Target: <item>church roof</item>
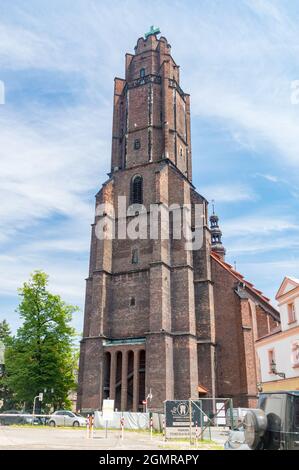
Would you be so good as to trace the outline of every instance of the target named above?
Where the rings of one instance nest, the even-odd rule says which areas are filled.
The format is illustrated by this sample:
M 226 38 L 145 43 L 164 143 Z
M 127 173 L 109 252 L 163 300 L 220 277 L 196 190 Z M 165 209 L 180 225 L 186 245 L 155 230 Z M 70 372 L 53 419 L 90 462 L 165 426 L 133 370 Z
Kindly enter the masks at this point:
M 211 252 L 211 257 L 227 271 L 234 277 L 245 285 L 249 291 L 250 291 L 259 297 L 262 301 L 267 303 L 268 304 L 275 310 L 273 306 L 270 303 L 270 299 L 264 295 L 261 291 L 255 288 L 254 285 L 245 279 L 244 276 L 237 271 L 229 264 L 224 261 L 217 253 Z

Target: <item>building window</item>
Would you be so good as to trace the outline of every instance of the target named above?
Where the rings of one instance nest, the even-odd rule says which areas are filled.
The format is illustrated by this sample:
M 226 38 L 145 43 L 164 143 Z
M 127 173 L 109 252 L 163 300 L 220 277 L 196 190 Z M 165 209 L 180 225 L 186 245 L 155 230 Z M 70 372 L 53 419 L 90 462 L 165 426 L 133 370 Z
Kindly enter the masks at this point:
M 135 139 L 134 142 L 134 150 L 139 150 L 141 147 L 141 143 L 140 139 Z
M 268 350 L 268 360 L 269 370 L 269 374 L 273 375 L 273 362 L 275 362 L 275 354 L 274 349 L 270 349 L 272 350 Z
M 139 256 L 138 249 L 133 249 L 132 254 L 132 264 L 138 264 L 139 262 Z
M 293 367 L 299 367 L 299 340 L 296 341 L 292 343 L 291 359 Z
M 142 204 L 143 202 L 143 180 L 141 176 L 137 175 L 133 177 L 131 185 L 131 203 L 134 204 Z
M 130 306 L 135 306 L 136 305 L 136 301 L 135 297 L 131 297 L 130 300 Z
M 297 396 L 298 397 L 294 397 L 294 426 L 296 431 L 298 431 L 299 429 L 299 397 Z
M 296 318 L 295 305 L 294 303 L 290 303 L 289 305 L 288 303 L 288 324 L 290 324 L 296 322 Z
M 145 70 L 146 69 L 142 68 L 140 70 L 140 78 L 144 78 L 145 76 Z

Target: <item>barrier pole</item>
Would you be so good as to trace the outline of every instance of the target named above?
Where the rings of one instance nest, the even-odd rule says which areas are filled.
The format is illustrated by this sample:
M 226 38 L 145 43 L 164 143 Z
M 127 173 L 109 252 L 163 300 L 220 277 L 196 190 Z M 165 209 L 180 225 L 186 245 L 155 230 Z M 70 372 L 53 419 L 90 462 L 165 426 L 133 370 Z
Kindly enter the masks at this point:
M 92 415 L 91 420 L 91 437 L 93 440 L 94 436 L 94 415 Z
M 89 438 L 89 415 L 88 413 L 86 420 L 86 438 Z
M 124 417 L 122 417 L 120 421 L 121 425 L 121 438 L 123 442 L 124 439 Z
M 91 436 L 92 426 L 92 415 L 89 415 L 88 420 L 88 437 L 89 439 L 93 436 Z

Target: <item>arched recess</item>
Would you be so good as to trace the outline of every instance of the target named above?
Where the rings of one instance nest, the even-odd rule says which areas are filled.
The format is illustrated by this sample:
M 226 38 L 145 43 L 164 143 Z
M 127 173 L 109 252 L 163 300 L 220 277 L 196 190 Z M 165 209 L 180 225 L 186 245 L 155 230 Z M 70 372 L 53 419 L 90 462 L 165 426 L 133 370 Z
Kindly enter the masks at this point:
M 130 200 L 131 198 L 131 204 L 143 204 L 143 180 L 142 176 L 138 175 L 136 175 L 132 178 L 131 183 L 131 195 Z

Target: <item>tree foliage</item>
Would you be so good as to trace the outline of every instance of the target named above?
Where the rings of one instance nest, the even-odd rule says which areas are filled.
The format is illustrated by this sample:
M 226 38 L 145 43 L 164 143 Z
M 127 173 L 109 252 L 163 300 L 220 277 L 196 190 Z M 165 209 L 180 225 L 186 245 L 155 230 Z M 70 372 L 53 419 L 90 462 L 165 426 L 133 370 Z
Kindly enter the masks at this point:
M 3 362 L 3 358 L 5 362 L 5 351 L 11 342 L 12 338 L 11 335 L 11 331 L 9 325 L 5 319 L 0 324 L 0 350 L 1 348 L 0 355 L 0 403 L 1 401 L 0 409 L 3 410 L 14 408 L 17 406 L 13 393 L 6 383 L 6 374 L 5 365 Z
M 11 336 L 11 331 L 8 323 L 4 318 L 4 320 L 0 322 L 0 341 L 2 341 L 5 345 Z
M 18 292 L 21 298 L 18 311 L 23 322 L 16 335 L 12 340 L 6 350 L 6 384 L 12 390 L 17 401 L 25 403 L 27 408 L 31 408 L 34 399 L 40 392 L 44 392 L 44 405 L 52 405 L 56 408 L 65 406 L 69 406 L 68 393 L 76 388 L 74 373 L 76 367 L 75 360 L 76 356 L 73 343 L 75 334 L 74 330 L 70 325 L 72 315 L 79 308 L 67 304 L 57 295 L 52 294 L 47 290 L 48 282 L 48 277 L 46 273 L 37 270 Z

